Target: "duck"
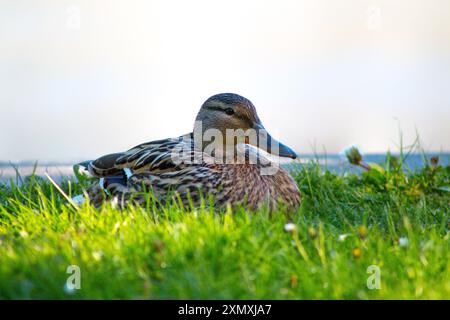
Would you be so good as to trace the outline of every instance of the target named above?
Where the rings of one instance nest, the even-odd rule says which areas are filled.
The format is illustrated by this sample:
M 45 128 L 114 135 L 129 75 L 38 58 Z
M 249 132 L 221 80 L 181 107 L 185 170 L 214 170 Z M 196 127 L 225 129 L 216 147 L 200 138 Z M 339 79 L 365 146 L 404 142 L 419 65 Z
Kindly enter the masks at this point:
M 201 106 L 195 119 L 193 131 L 178 137 L 152 141 L 140 144 L 126 151 L 108 154 L 79 164 L 86 169 L 96 182 L 87 189 L 84 195 L 77 197 L 77 201 L 88 198 L 93 205 L 99 206 L 108 201 L 113 200 L 123 206 L 131 203 L 144 205 L 149 200 L 164 204 L 170 201 L 177 201 L 184 206 L 198 207 L 205 202 L 219 208 L 244 205 L 253 210 L 266 206 L 272 211 L 281 206 L 294 210 L 299 207 L 301 198 L 298 186 L 290 174 L 274 158 L 284 158 L 297 159 L 297 153 L 271 136 L 265 129 L 252 102 L 243 96 L 233 93 L 221 93 L 209 97 Z

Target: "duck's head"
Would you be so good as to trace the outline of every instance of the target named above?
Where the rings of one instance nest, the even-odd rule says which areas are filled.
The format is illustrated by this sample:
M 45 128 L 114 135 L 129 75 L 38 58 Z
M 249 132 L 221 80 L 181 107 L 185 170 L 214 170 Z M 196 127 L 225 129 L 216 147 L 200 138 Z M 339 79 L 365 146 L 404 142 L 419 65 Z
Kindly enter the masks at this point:
M 258 136 L 257 140 L 245 138 L 245 143 L 249 144 L 281 157 L 288 157 L 294 159 L 297 157 L 296 153 L 290 148 L 274 139 L 265 129 L 258 116 L 256 109 L 251 101 L 237 94 L 231 93 L 221 93 L 208 98 L 203 104 L 196 118 L 196 128 L 194 128 L 194 132 L 201 126 L 202 137 L 209 132 L 213 131 L 221 133 L 224 140 L 224 145 L 235 144 L 237 139 L 233 138 L 229 138 L 230 129 L 236 132 L 250 132 L 252 128 Z M 233 141 L 226 141 L 227 137 Z

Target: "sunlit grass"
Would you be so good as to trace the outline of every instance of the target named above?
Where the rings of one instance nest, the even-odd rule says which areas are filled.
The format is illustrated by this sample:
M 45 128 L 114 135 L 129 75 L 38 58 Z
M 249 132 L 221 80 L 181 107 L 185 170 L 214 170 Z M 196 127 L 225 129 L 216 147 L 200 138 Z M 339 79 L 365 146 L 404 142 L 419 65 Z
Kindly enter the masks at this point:
M 299 166 L 292 173 L 302 193 L 302 207 L 296 212 L 248 212 L 244 209 L 226 212 L 203 208 L 185 211 L 173 204 L 161 209 L 151 205 L 145 208 L 131 207 L 121 210 L 108 205 L 98 210 L 87 204 L 74 208 L 49 181 L 36 176 L 25 177 L 20 185 L 14 183 L 0 185 L 0 299 L 55 298 L 59 299 L 100 298 L 206 298 L 317 299 L 326 298 L 337 299 L 450 298 L 449 227 L 449 186 L 450 168 L 431 163 L 414 172 L 405 171 L 400 162 L 388 155 L 386 163 L 381 165 L 367 164 L 369 169 L 361 174 L 337 174 L 322 170 L 317 164 Z M 66 289 L 67 269 L 71 265 L 78 265 L 81 271 L 81 290 Z M 381 288 L 372 290 L 367 287 L 367 268 L 372 265 L 379 266 L 381 273 Z M 61 183 L 62 190 L 70 196 L 81 193 L 84 183 L 66 180 Z

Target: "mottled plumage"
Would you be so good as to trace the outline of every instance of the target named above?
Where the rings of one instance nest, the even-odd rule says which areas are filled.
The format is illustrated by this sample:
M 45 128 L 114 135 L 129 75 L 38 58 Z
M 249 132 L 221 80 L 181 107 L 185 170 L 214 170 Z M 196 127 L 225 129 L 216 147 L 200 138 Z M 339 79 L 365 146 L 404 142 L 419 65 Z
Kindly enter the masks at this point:
M 194 139 L 193 132 L 179 137 L 143 143 L 125 152 L 107 155 L 86 164 L 91 175 L 101 178 L 102 183 L 91 187 L 87 192 L 92 202 L 97 205 L 108 199 L 116 199 L 123 204 L 131 201 L 143 204 L 147 201 L 149 189 L 151 190 L 154 198 L 163 203 L 172 198 L 179 200 L 186 206 L 199 206 L 202 196 L 206 202 L 213 201 L 216 206 L 235 205 L 246 202 L 253 210 L 266 203 L 272 210 L 281 202 L 292 208 L 296 208 L 300 202 L 300 195 L 296 183 L 283 168 L 279 167 L 271 175 L 264 174 L 263 169 L 274 165 L 256 149 L 247 145 L 233 156 L 245 154 L 243 163 L 218 163 L 217 158 L 205 152 L 203 143 L 198 144 Z M 209 128 L 218 128 L 221 132 L 228 128 L 235 129 L 263 128 L 253 104 L 247 99 L 235 94 L 219 94 L 208 99 L 202 106 L 196 121 L 201 121 Z M 280 156 L 296 157 L 293 151 L 284 145 L 280 145 Z M 250 161 L 252 155 L 257 159 L 256 163 Z

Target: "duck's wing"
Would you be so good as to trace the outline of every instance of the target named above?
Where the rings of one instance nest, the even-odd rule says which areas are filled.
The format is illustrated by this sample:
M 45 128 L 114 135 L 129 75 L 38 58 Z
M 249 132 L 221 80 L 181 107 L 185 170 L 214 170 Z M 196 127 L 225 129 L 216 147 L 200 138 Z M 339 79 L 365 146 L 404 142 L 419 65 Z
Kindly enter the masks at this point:
M 175 138 L 171 138 L 162 140 L 153 141 L 141 144 L 134 147 L 125 152 L 110 154 L 101 157 L 88 163 L 88 169 L 91 174 L 96 177 L 102 178 L 114 176 L 119 176 L 124 174 L 124 169 L 128 169 L 130 173 L 149 172 L 155 173 L 175 171 L 179 169 L 180 161 L 177 161 L 177 153 L 181 150 L 193 151 L 193 144 L 192 133 Z
M 93 161 L 88 161 L 80 165 L 87 166 L 90 173 L 95 177 L 100 178 L 99 183 L 91 186 L 87 191 L 89 197 L 94 204 L 99 205 L 105 198 L 105 194 L 127 201 L 129 197 L 135 198 L 140 196 L 135 194 L 144 191 L 142 186 L 153 191 L 154 195 L 161 200 L 172 190 L 184 201 L 188 199 L 187 194 L 191 194 L 194 198 L 198 197 L 200 187 L 207 193 L 213 193 L 217 186 L 213 181 L 219 181 L 217 173 L 213 165 L 213 159 L 204 155 L 201 151 L 196 151 L 193 144 L 192 133 L 180 137 L 143 143 L 125 152 L 106 155 Z
M 178 171 L 153 174 L 149 172 L 137 173 L 130 176 L 126 184 L 109 180 L 105 187 L 108 194 L 119 200 L 122 204 L 131 201 L 142 204 L 147 201 L 148 193 L 150 190 L 153 196 L 160 202 L 164 203 L 168 200 L 175 199 L 181 201 L 184 206 L 188 206 L 192 204 L 195 206 L 199 205 L 202 197 L 207 201 L 209 196 L 216 198 L 221 189 L 221 172 L 218 166 L 204 163 L 201 165 L 190 165 Z

